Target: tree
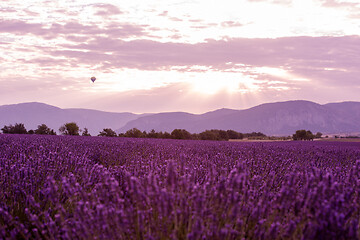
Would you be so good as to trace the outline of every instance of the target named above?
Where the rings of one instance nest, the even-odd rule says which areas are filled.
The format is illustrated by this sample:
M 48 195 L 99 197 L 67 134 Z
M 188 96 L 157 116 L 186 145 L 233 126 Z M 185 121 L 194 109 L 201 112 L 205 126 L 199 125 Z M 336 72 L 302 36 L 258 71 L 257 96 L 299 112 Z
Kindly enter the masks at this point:
M 27 131 L 23 123 L 16 123 L 13 130 L 15 134 L 27 134 Z
M 245 132 L 244 137 L 249 138 L 255 138 L 259 139 L 267 137 L 266 136 L 266 135 L 260 132 L 253 132 L 251 133 L 246 133 Z
M 166 132 L 160 132 L 160 134 L 159 138 L 171 139 L 170 138 L 172 137 L 171 134 L 165 131 Z
M 115 131 L 114 131 L 110 128 L 104 128 L 103 131 L 102 131 L 97 135 L 99 136 L 112 137 L 116 137 L 117 135 Z
M 2 133 L 15 134 L 27 134 L 27 131 L 23 123 L 16 123 L 14 126 L 10 124 L 11 125 L 6 126 L 6 124 L 1 130 L 4 132 Z
M 161 133 L 157 133 L 153 128 L 147 135 L 147 138 L 158 138 L 160 134 Z
M 211 130 L 207 130 L 205 131 L 204 131 L 199 134 L 199 138 L 202 140 L 219 140 L 219 137 L 215 131 Z
M 222 130 L 218 130 L 218 133 L 220 140 L 227 140 L 225 141 L 229 140 L 229 136 L 227 132 L 227 131 Z
M 85 127 L 83 131 L 82 136 L 91 136 L 90 133 L 89 133 L 87 128 Z
M 243 139 L 243 137 L 244 137 L 242 133 L 237 132 L 233 130 L 227 130 L 227 132 L 229 139 Z
M 67 123 L 63 125 L 59 128 L 59 131 L 64 135 L 77 135 L 78 137 L 79 133 L 79 129 L 78 125 L 74 122 L 69 122 L 71 123 Z
M 306 130 L 297 130 L 295 134 L 293 134 L 293 140 L 304 140 L 306 137 Z
M 191 133 L 190 133 L 184 129 L 174 129 L 171 133 L 172 138 L 177 139 L 191 139 Z
M 294 140 L 301 140 L 305 139 L 306 135 L 306 130 L 297 130 L 293 136 L 292 135 L 293 139 Z
M 306 133 L 306 139 L 304 140 L 309 140 L 309 141 L 314 139 L 315 137 L 309 129 Z
M 38 125 L 38 127 L 34 132 L 35 134 L 48 135 L 56 135 L 55 131 L 49 128 L 49 126 L 48 128 L 46 124 L 40 124 L 42 125 Z
M 227 131 L 215 129 L 211 129 L 213 130 L 206 130 L 198 134 L 198 139 L 203 140 L 229 140 L 229 135 Z
M 125 133 L 125 137 L 139 138 L 142 137 L 143 133 L 138 129 L 137 128 L 133 128 L 129 130 Z
M 10 125 L 8 126 L 6 125 L 1 129 L 4 134 L 7 134 L 11 133 L 11 128 L 14 126 Z
M 315 136 L 315 138 L 321 138 L 322 137 L 322 133 L 321 132 L 317 132 Z
M 315 136 L 314 136 L 310 130 L 306 131 L 307 130 L 297 130 L 295 134 L 293 134 L 293 140 L 313 140 Z

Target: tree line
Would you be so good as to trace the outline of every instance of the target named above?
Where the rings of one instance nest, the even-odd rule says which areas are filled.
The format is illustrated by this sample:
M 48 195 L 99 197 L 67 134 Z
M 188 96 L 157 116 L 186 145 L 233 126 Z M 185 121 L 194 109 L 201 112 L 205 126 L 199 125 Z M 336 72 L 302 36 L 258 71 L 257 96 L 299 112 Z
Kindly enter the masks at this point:
M 121 137 L 144 138 L 161 138 L 170 139 L 203 140 L 207 140 L 226 141 L 230 139 L 241 139 L 251 137 L 266 137 L 266 135 L 262 133 L 258 132 L 248 133 L 243 133 L 237 132 L 233 130 L 217 130 L 219 129 L 206 130 L 200 133 L 191 133 L 184 129 L 175 129 L 170 133 L 165 131 L 165 132 L 159 131 L 161 132 L 156 132 L 154 129 L 148 132 L 144 131 L 140 131 L 137 127 L 129 130 L 124 133 L 121 133 L 117 136 Z
M 184 129 L 175 129 L 171 132 L 155 131 L 154 129 L 148 132 L 133 128 L 123 133 L 118 134 L 110 128 L 105 128 L 96 136 L 115 137 L 147 138 L 183 139 L 202 140 L 222 140 L 237 139 L 262 137 L 266 137 L 266 135 L 260 132 L 245 133 L 241 133 L 233 130 L 220 130 L 214 129 L 210 130 L 206 130 L 200 133 L 191 133 Z M 23 123 L 17 123 L 14 125 L 6 125 L 1 129 L 4 134 L 31 134 L 52 135 L 56 135 L 56 132 L 45 124 L 38 125 L 37 129 L 27 131 Z M 91 136 L 87 128 L 81 130 L 78 125 L 74 122 L 69 122 L 71 123 L 66 123 L 59 128 L 59 132 L 63 135 L 81 136 Z
M 44 124 L 38 125 L 38 128 L 35 130 L 29 130 L 28 132 L 23 123 L 16 123 L 15 125 L 9 124 L 11 125 L 6 125 L 1 129 L 4 134 L 32 134 L 51 135 L 56 135 L 56 132 L 52 129 L 51 129 Z
M 57 134 L 54 130 L 49 128 L 46 124 L 41 124 L 37 126 L 37 129 L 27 131 L 23 123 L 16 123 L 15 125 L 9 124 L 11 125 L 6 125 L 1 129 L 4 134 L 30 134 L 51 135 L 57 135 Z M 72 123 L 67 123 L 63 125 L 59 128 L 59 132 L 64 135 L 80 135 L 81 131 L 83 136 L 90 136 L 90 135 L 87 128 L 84 128 L 84 130 L 80 130 L 79 126 L 74 122 L 70 122 Z
M 316 138 L 320 138 L 322 137 L 322 133 L 318 132 L 314 135 L 310 130 L 297 130 L 293 136 L 292 135 L 293 140 L 305 140 L 310 141 Z
M 164 131 L 166 132 L 152 130 L 148 132 L 133 128 L 123 133 L 118 134 L 110 128 L 105 128 L 96 136 L 115 137 L 146 138 L 176 139 L 207 140 L 226 141 L 232 139 L 242 139 L 246 138 L 255 139 L 263 139 L 268 138 L 266 135 L 260 132 L 242 133 L 232 130 L 217 130 L 219 129 L 206 130 L 200 133 L 191 133 L 184 129 L 174 129 L 171 133 Z M 37 129 L 27 131 L 23 123 L 17 123 L 14 125 L 6 125 L 1 129 L 4 134 L 29 134 L 52 135 L 56 135 L 56 132 L 45 124 L 38 125 Z M 79 127 L 74 121 L 69 123 L 66 123 L 59 128 L 59 132 L 63 135 L 84 136 L 91 136 L 86 127 L 82 130 Z M 292 136 L 292 140 L 312 140 L 315 138 L 321 138 L 322 133 L 318 132 L 314 134 L 309 130 L 297 130 Z

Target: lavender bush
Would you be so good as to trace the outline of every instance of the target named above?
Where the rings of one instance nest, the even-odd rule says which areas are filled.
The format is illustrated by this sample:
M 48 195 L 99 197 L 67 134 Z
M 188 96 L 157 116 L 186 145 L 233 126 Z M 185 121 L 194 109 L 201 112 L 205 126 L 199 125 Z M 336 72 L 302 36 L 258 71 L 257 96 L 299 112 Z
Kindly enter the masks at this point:
M 8 135 L 2 134 L 0 140 L 0 239 L 360 239 L 359 223 L 360 215 L 360 143 L 302 142 L 249 143 L 118 138 L 20 135 Z

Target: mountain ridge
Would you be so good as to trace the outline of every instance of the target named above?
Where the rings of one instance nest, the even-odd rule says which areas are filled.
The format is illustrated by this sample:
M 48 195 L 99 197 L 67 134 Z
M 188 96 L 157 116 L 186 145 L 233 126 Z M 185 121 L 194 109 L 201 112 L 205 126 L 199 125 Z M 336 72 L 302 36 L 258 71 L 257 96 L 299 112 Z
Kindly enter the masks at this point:
M 4 105 L 0 106 L 0 125 L 1 129 L 5 125 L 19 123 L 23 123 L 27 129 L 36 129 L 38 125 L 45 123 L 44 124 L 58 132 L 60 126 L 68 122 L 76 122 L 79 126 L 82 129 L 86 127 L 92 135 L 97 135 L 103 128 L 113 128 L 115 129 L 121 127 L 126 123 L 142 115 L 125 112 L 123 113 L 107 112 L 98 110 L 73 108 L 65 109 L 43 103 L 35 102 L 31 102 L 29 103 L 23 103 L 8 105 Z
M 183 128 L 193 133 L 200 132 L 209 129 L 221 129 L 225 130 L 230 129 L 241 132 L 262 132 L 269 135 L 288 135 L 293 133 L 299 129 L 305 129 L 313 131 L 320 131 L 328 133 L 334 133 L 343 132 L 347 133 L 360 132 L 360 128 L 359 124 L 360 118 L 360 102 L 352 102 L 355 106 L 350 110 L 356 110 L 355 114 L 344 108 L 341 103 L 334 103 L 339 105 L 343 112 L 335 110 L 328 106 L 304 100 L 295 100 L 291 101 L 270 103 L 261 104 L 247 109 L 239 110 L 233 110 L 224 114 L 215 115 L 209 118 L 204 116 L 208 116 L 209 112 L 203 114 L 193 115 L 191 122 L 185 121 L 178 118 L 176 126 L 166 119 L 174 113 L 170 113 L 159 115 L 155 114 L 150 116 L 138 118 L 129 122 L 123 127 L 117 130 L 117 132 L 123 132 L 134 127 L 147 131 L 153 129 L 157 131 L 170 131 L 175 128 Z M 345 114 L 345 118 L 340 115 Z M 161 124 L 162 128 L 158 128 Z
M 268 135 L 289 135 L 300 129 L 310 130 L 315 132 L 319 131 L 325 133 L 347 133 L 360 132 L 360 102 L 350 101 L 321 104 L 304 100 L 294 100 L 290 101 L 265 103 L 246 109 L 239 110 L 224 108 L 214 110 L 199 114 L 184 112 L 164 112 L 148 114 L 136 114 L 129 112 L 109 112 L 98 110 L 78 108 L 61 108 L 43 103 L 39 102 L 29 102 L 25 103 L 0 105 L 0 127 L 11 124 L 19 123 L 23 123 L 27 129 L 36 129 L 38 125 L 44 123 L 49 127 L 57 131 L 61 125 L 67 122 L 76 122 L 82 130 L 85 126 L 92 135 L 96 135 L 105 128 L 110 128 L 119 133 L 124 132 L 132 128 L 137 128 L 143 131 L 149 131 L 153 129 L 157 131 L 166 131 L 170 132 L 175 128 L 185 129 L 192 133 L 196 133 L 210 129 L 221 129 L 226 130 L 230 129 L 241 132 L 262 132 Z

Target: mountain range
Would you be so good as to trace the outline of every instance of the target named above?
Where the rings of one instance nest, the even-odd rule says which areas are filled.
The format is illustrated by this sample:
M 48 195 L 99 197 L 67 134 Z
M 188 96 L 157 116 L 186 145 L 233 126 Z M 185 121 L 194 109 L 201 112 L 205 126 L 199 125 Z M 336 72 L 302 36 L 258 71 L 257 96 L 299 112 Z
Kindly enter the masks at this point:
M 85 109 L 63 109 L 42 103 L 25 103 L 0 106 L 0 127 L 10 124 L 23 123 L 27 129 L 36 129 L 38 125 L 44 123 L 49 127 L 57 131 L 60 126 L 67 122 L 76 122 L 82 129 L 86 127 L 92 135 L 96 135 L 105 128 L 110 128 L 119 133 L 124 132 L 132 128 L 137 128 L 143 131 L 149 131 L 153 129 L 156 131 L 166 131 L 170 132 L 175 128 L 185 129 L 192 133 L 198 133 L 208 129 L 221 129 L 226 130 L 231 129 L 242 133 L 257 132 L 261 132 L 270 135 L 289 135 L 300 129 L 312 130 L 312 132 L 333 133 L 360 133 L 360 102 L 352 102 L 330 103 L 323 105 L 308 101 L 298 100 L 296 101 L 291 101 L 262 104 L 251 108 L 242 110 L 226 109 L 221 109 L 201 114 L 194 114 L 183 112 L 167 112 L 151 114 L 116 113 Z
M 88 128 L 90 134 L 96 135 L 104 128 L 109 128 L 116 129 L 122 127 L 128 122 L 143 116 L 138 114 L 128 113 L 116 113 L 85 109 L 63 109 L 42 103 L 32 102 L 30 103 L 24 103 L 0 106 L 0 129 L 5 125 L 19 123 L 23 123 L 28 130 L 37 128 L 37 126 L 44 123 L 50 128 L 58 132 L 59 127 L 64 124 L 70 122 L 76 122 L 81 129 Z

